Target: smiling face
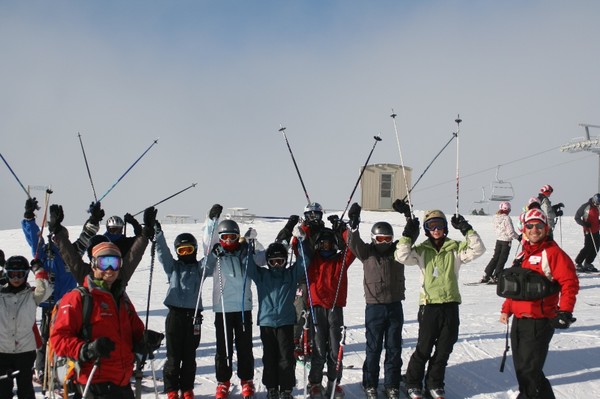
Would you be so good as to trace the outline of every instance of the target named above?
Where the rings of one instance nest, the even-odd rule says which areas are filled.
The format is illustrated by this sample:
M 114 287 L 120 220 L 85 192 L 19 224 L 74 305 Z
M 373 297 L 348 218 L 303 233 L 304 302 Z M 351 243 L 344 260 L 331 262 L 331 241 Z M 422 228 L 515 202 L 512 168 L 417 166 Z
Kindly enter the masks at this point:
M 526 237 L 530 243 L 534 244 L 538 243 L 542 241 L 546 238 L 547 234 L 547 226 L 542 220 L 533 219 L 524 224 L 524 232 Z

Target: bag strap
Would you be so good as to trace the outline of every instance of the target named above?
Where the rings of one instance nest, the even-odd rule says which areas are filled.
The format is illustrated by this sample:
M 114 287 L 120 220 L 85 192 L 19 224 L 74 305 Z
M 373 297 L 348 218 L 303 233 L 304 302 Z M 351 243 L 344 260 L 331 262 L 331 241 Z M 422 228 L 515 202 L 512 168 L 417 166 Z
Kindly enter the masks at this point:
M 92 337 L 91 322 L 91 316 L 93 305 L 92 296 L 90 292 L 87 288 L 82 286 L 78 286 L 77 289 L 82 297 L 82 309 L 83 321 L 82 325 L 81 336 L 86 342 L 90 342 Z

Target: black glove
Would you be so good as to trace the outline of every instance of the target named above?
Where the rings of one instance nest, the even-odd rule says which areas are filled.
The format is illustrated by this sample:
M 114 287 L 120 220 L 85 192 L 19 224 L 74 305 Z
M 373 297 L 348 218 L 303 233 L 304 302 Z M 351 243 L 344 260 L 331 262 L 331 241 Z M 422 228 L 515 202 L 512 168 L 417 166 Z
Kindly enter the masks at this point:
M 155 221 L 154 227 L 155 233 L 158 233 L 162 231 L 162 227 L 159 221 L 157 221 L 159 220 Z
M 124 214 L 124 221 L 132 226 L 134 230 L 134 236 L 138 236 L 142 234 L 142 227 L 138 221 L 129 213 Z
M 573 316 L 571 312 L 563 311 L 558 311 L 557 316 L 551 320 L 552 322 L 553 327 L 559 329 L 565 329 L 569 328 L 570 325 L 576 321 L 576 318 L 573 318 Z
M 215 243 L 213 247 L 212 252 L 218 257 L 223 256 L 225 253 L 225 251 L 220 243 Z
M 467 232 L 472 229 L 472 226 L 466 221 L 462 215 L 458 214 L 459 215 L 453 215 L 451 219 L 451 223 L 454 228 L 459 230 L 465 237 L 467 233 Z
M 86 362 L 101 357 L 108 358 L 110 354 L 115 348 L 115 343 L 109 338 L 105 337 L 101 337 L 92 342 L 84 344 L 81 349 L 79 357 L 82 362 Z
M 146 330 L 143 335 L 143 339 L 134 345 L 134 352 L 143 355 L 147 355 L 150 359 L 154 358 L 153 353 L 160 348 L 162 341 L 166 335 L 152 330 Z
M 329 220 L 332 226 L 332 230 L 335 232 L 344 232 L 342 231 L 346 229 L 346 223 L 341 220 L 338 215 L 330 215 L 327 219 Z
M 522 241 L 522 239 L 523 235 L 521 234 L 519 234 L 517 238 L 518 241 Z
M 403 214 L 407 217 L 410 218 L 411 216 L 410 207 L 408 203 L 402 199 L 396 199 L 392 205 L 392 207 L 395 211 Z
M 299 215 L 291 215 L 283 229 L 279 232 L 276 238 L 276 242 L 282 242 L 284 241 L 290 244 L 291 240 L 294 227 L 298 224 L 299 220 Z
M 101 203 L 99 202 L 92 202 L 90 205 L 89 210 L 90 216 L 88 220 L 91 224 L 98 225 L 105 215 L 105 211 L 101 208 Z
M 33 198 L 29 198 L 26 200 L 25 207 L 24 218 L 27 219 L 31 219 L 35 218 L 35 214 L 34 212 L 39 209 L 38 202 L 36 198 L 35 197 Z
M 558 212 L 562 207 L 563 209 L 564 205 L 562 202 L 554 205 L 552 205 L 552 209 L 556 212 Z
M 30 263 L 30 267 L 31 271 L 35 274 L 38 270 L 43 268 L 43 262 L 39 259 L 32 259 Z
M 214 204 L 209 211 L 208 217 L 211 219 L 215 220 L 219 218 L 223 209 L 223 207 L 219 204 Z
M 563 210 L 561 209 L 559 209 L 555 211 L 555 213 L 557 217 L 561 217 L 563 214 Z
M 416 218 L 407 218 L 406 224 L 404 229 L 402 235 L 410 238 L 413 245 L 416 241 L 420 233 L 420 230 L 419 219 L 415 217 Z
M 4 267 L 6 260 L 5 261 L 5 256 L 4 252 L 0 249 L 0 267 Z
M 298 224 L 299 220 L 300 219 L 298 215 L 291 215 L 288 219 L 288 220 L 284 228 L 290 231 L 290 233 L 292 232 L 294 227 Z
M 64 214 L 63 209 L 61 205 L 54 204 L 49 207 L 50 217 L 48 223 L 48 228 L 51 233 L 55 233 L 62 227 L 61 224 L 64 219 Z
M 359 226 L 360 220 L 361 206 L 357 203 L 353 203 L 350 208 L 348 213 L 349 221 L 349 226 L 354 230 Z
M 145 209 L 143 217 L 144 225 L 142 232 L 143 236 L 149 240 L 153 240 L 155 231 L 154 226 L 156 221 L 157 209 L 153 207 L 149 207 Z

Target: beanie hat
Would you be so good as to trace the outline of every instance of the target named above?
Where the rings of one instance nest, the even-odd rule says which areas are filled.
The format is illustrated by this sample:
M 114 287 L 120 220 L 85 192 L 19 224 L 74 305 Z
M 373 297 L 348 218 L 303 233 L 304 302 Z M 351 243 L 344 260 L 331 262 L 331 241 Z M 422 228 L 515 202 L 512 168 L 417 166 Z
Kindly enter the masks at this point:
M 525 214 L 523 221 L 525 223 L 527 223 L 533 220 L 538 220 L 542 222 L 546 225 L 548 224 L 547 217 L 545 213 L 539 209 L 532 209 L 528 211 Z
M 110 242 L 103 242 L 98 244 L 92 248 L 92 255 L 95 259 L 100 256 L 116 256 L 121 257 L 121 253 L 118 247 L 114 244 Z

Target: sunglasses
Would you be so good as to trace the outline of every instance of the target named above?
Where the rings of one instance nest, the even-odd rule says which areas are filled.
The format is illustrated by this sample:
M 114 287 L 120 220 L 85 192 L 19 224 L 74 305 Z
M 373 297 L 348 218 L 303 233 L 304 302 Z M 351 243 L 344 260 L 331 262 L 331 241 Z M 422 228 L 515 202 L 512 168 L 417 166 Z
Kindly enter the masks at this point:
M 376 235 L 372 237 L 374 238 L 374 240 L 379 243 L 388 243 L 392 242 L 393 238 L 393 236 L 387 235 Z
M 545 225 L 545 224 L 540 222 L 538 223 L 529 223 L 525 224 L 525 227 L 528 229 L 533 229 L 534 227 L 540 230 L 544 229 Z
M 181 256 L 189 255 L 193 254 L 196 250 L 196 247 L 192 245 L 182 245 L 176 248 L 176 250 L 177 254 Z
M 429 231 L 442 230 L 446 229 L 447 228 L 447 224 L 445 222 L 437 220 L 432 220 L 434 221 L 428 221 L 424 223 L 424 228 Z
M 272 267 L 281 267 L 285 265 L 288 259 L 279 257 L 277 258 L 269 258 L 267 261 L 268 265 Z
M 6 271 L 7 275 L 10 280 L 18 280 L 23 279 L 27 276 L 28 270 L 9 270 L 11 271 Z
M 308 211 L 304 213 L 305 218 L 309 220 L 322 220 L 322 212 L 316 211 Z
M 239 234 L 235 233 L 222 233 L 218 235 L 221 240 L 230 242 L 235 241 L 239 239 Z
M 117 256 L 100 256 L 94 259 L 94 266 L 102 271 L 106 271 L 109 269 L 116 271 L 120 270 L 122 262 L 122 258 Z

